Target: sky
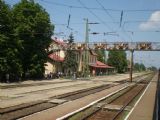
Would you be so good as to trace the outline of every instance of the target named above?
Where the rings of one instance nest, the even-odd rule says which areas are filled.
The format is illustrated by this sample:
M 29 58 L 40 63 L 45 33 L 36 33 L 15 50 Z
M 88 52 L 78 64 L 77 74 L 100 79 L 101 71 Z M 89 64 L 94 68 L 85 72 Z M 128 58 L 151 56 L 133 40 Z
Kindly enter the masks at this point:
M 86 19 L 88 19 L 89 23 L 99 23 L 97 24 L 89 24 L 89 42 L 140 42 L 144 41 L 151 42 L 160 42 L 160 0 L 34 0 L 38 3 L 49 13 L 51 22 L 55 25 L 55 31 L 54 29 L 55 36 L 63 39 L 67 39 L 70 33 L 73 33 L 76 42 L 84 42 L 85 36 L 85 27 Z M 145 52 L 141 51 L 139 52 L 134 52 L 134 62 L 144 63 L 146 66 L 153 66 L 160 67 L 160 52 L 152 51 Z M 21 0 L 3 0 L 8 4 L 12 6 Z M 96 35 L 90 34 L 94 32 L 100 33 Z M 70 15 L 70 20 L 69 18 Z M 69 25 L 68 23 L 69 20 Z

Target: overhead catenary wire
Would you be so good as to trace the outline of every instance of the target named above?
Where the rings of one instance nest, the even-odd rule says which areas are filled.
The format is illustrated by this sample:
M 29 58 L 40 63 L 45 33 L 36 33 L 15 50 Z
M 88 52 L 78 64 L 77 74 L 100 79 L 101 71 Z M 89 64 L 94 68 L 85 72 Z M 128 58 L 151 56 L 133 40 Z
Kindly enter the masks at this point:
M 138 20 L 126 20 L 128 21 L 123 21 L 123 25 L 129 23 L 133 23 L 146 22 L 152 22 L 150 23 L 154 22 L 152 23 L 159 22 L 160 22 L 160 21 L 152 21 Z M 57 21 L 53 21 L 54 25 L 67 26 L 67 23 L 58 23 Z M 70 25 L 82 25 L 85 23 L 83 22 L 76 22 L 78 23 L 74 22 L 70 22 Z M 103 23 L 117 23 L 118 25 L 119 21 L 114 21 L 116 22 L 110 21 L 106 21 Z M 99 24 L 102 24 L 100 21 Z
M 115 20 L 112 16 L 108 11 L 109 10 L 106 10 L 104 6 L 97 0 L 96 1 L 102 8 L 107 15 L 108 16 L 111 18 L 114 23 L 119 24 L 120 23 L 120 27 L 122 22 L 122 16 L 123 18 L 122 13 L 121 11 L 121 18 L 120 22 L 119 22 L 115 22 Z M 124 37 L 120 36 L 121 39 L 124 39 Z M 117 31 L 117 30 L 116 29 L 116 31 Z M 125 33 L 125 32 L 124 31 L 124 33 Z
M 80 1 L 82 0 L 76 0 L 87 10 L 94 16 L 101 22 L 108 28 L 112 31 L 115 31 L 108 25 L 99 17 L 93 12 L 84 5 L 85 4 Z
M 59 23 L 56 21 L 52 22 L 54 23 L 54 25 L 58 26 L 56 25 L 60 26 L 64 26 L 66 28 L 63 28 L 67 31 L 71 31 L 73 33 L 79 35 L 77 36 L 82 36 L 83 34 L 76 29 L 74 28 L 70 28 L 72 27 L 68 26 L 68 22 L 70 26 L 71 25 L 80 25 L 85 23 L 71 23 L 71 22 L 68 18 L 69 21 L 66 23 Z M 37 2 L 40 1 L 48 5 L 51 5 L 50 7 L 53 9 L 53 7 L 51 7 L 52 5 L 56 5 L 54 3 L 55 3 L 57 2 L 43 0 L 37 0 Z M 57 3 L 56 6 L 57 5 L 62 6 L 65 4 L 61 4 Z M 63 11 L 62 13 L 66 15 L 67 14 Z M 73 8 L 71 6 L 70 5 L 69 9 Z M 70 17 L 71 17 L 70 11 L 69 13 Z M 70 34 L 69 32 L 68 34 Z M 66 33 L 67 35 L 67 32 Z
M 112 20 L 114 22 L 117 24 L 119 23 L 119 25 L 124 34 L 130 39 L 133 39 L 127 34 L 125 29 L 121 27 L 123 18 L 123 11 L 124 10 L 120 11 L 120 22 L 116 23 L 114 19 L 110 13 L 109 15 L 109 13 L 101 3 L 97 0 L 95 1 L 102 7 L 104 11 Z M 125 38 L 121 36 L 122 40 L 123 39 Z
M 25 34 L 31 34 L 35 35 L 40 34 L 49 34 L 49 32 L 43 33 L 45 32 L 36 32 L 24 33 L 20 32 L 22 33 L 15 33 L 10 35 L 14 35 Z M 152 30 L 148 31 L 142 31 L 138 30 L 140 31 L 136 30 L 126 30 L 126 32 L 154 32 L 159 34 L 160 30 L 154 30 L 150 31 Z M 63 32 L 55 32 L 57 33 L 53 33 L 56 34 L 63 34 Z M 108 34 L 112 33 L 116 33 L 114 32 L 103 32 L 103 34 L 106 33 L 110 33 Z M 116 31 L 119 32 L 124 32 L 122 31 Z M 92 32 L 95 34 L 97 33 Z M 78 32 L 76 31 L 75 31 L 76 33 Z M 100 34 L 102 34 L 101 32 Z
M 160 20 L 153 20 L 155 21 L 151 20 L 147 21 L 141 20 L 133 20 L 135 21 L 131 20 L 127 20 L 129 21 L 124 21 L 122 27 L 124 28 L 125 25 L 129 23 L 141 23 L 139 22 L 143 23 L 147 23 L 145 22 L 150 23 L 160 23 Z
M 115 20 L 112 16 L 108 11 L 109 10 L 105 9 L 105 7 L 97 0 L 96 1 L 102 8 L 105 12 L 112 20 L 112 21 L 116 21 Z
M 109 11 L 116 12 L 120 12 L 123 10 L 121 9 L 116 9 L 104 8 L 106 7 L 102 8 L 94 7 L 80 6 L 77 5 L 77 6 L 70 4 L 63 3 L 51 1 L 44 0 L 40 0 L 38 1 L 42 1 L 48 4 L 60 6 L 64 7 L 62 6 L 66 7 L 74 9 L 74 8 L 77 9 L 89 9 L 94 13 L 92 10 L 98 10 Z M 124 12 L 148 12 L 159 11 L 160 9 L 123 9 Z M 73 24 L 78 24 L 76 25 L 81 24 L 85 24 L 83 23 L 71 23 L 70 21 L 70 25 Z M 102 23 L 102 24 L 106 24 L 109 22 L 104 21 L 100 18 L 103 22 Z M 64 25 L 68 26 L 65 24 L 54 24 L 57 25 L 62 25 L 66 26 Z M 127 33 L 128 30 L 124 30 L 124 33 Z M 108 12 L 110 15 L 110 17 L 113 15 Z M 126 23 L 132 23 L 128 21 L 127 21 Z M 142 31 L 135 31 L 138 32 L 144 32 Z M 125 24 L 125 22 L 123 19 L 123 23 Z M 112 22 L 115 23 L 120 23 L 118 22 Z M 149 21 L 145 21 L 143 22 L 147 22 Z M 125 35 L 127 36 L 131 35 L 129 34 L 130 35 Z M 114 19 L 113 17 L 112 21 Z M 151 32 L 153 31 L 148 31 Z M 132 22 L 134 22 L 133 20 Z M 110 23 L 112 23 L 111 21 Z M 113 31 L 112 29 L 111 31 Z M 155 32 L 154 30 L 153 32 Z M 100 23 L 101 25 L 101 22 Z M 123 28 L 123 25 L 122 26 Z
M 47 2 L 45 3 L 52 4 L 58 6 L 66 7 L 71 8 L 83 9 L 88 8 L 86 9 L 100 10 L 104 10 L 104 9 L 108 11 L 109 11 L 121 12 L 123 10 L 125 12 L 147 12 L 160 11 L 160 9 L 116 9 L 110 8 L 106 9 L 108 8 L 103 8 L 89 7 L 78 6 L 72 5 L 61 3 L 56 2 L 52 1 L 42 0 L 38 0 L 40 1 Z

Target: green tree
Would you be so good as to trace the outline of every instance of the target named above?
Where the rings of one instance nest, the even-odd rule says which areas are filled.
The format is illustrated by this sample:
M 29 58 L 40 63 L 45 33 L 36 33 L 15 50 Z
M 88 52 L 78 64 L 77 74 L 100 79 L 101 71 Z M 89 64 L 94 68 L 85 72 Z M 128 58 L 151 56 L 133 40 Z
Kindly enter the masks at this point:
M 134 66 L 134 70 L 139 71 L 145 71 L 146 69 L 145 65 L 143 63 L 139 64 L 140 63 L 135 63 Z
M 106 57 L 105 50 L 96 50 L 96 54 L 99 56 L 97 56 L 97 60 L 102 62 L 105 63 L 106 62 L 105 59 Z
M 108 61 L 107 61 L 109 65 L 114 66 L 117 70 L 118 73 L 124 73 L 126 70 L 127 66 L 127 62 L 126 53 L 123 51 L 109 51 L 108 56 Z
M 140 65 L 140 69 L 141 71 L 145 71 L 146 69 L 145 65 L 142 63 Z
M 148 67 L 148 69 L 152 71 L 157 71 L 158 69 L 154 66 Z
M 71 73 L 76 72 L 77 68 L 76 54 L 75 51 L 71 50 L 67 50 L 64 62 L 63 63 L 63 67 L 66 71 L 68 73 L 73 72 Z M 72 32 L 69 36 L 68 43 L 71 44 L 74 42 L 74 38 Z
M 30 77 L 35 78 L 39 78 L 43 77 L 44 69 L 45 71 L 44 64 L 47 60 L 47 49 L 51 41 L 51 38 L 50 38 L 53 33 L 54 26 L 52 25 L 51 24 L 49 16 L 47 12 L 37 3 L 36 3 L 32 0 L 21 0 L 19 3 L 13 6 L 13 10 L 14 32 L 16 36 L 17 34 L 18 39 L 21 40 L 23 48 L 21 51 L 20 57 L 22 61 L 23 73 L 24 78 L 26 74 L 30 74 Z
M 140 64 L 139 63 L 135 63 L 134 66 L 134 70 L 136 71 L 140 71 Z
M 11 10 L 8 5 L 5 4 L 5 2 L 0 0 L 0 34 L 0 81 L 5 79 L 6 74 L 9 74 L 10 76 L 10 81 L 13 81 L 14 79 L 18 79 L 18 78 L 22 73 L 22 67 L 21 62 L 19 58 L 19 51 L 22 47 L 20 42 L 13 33 L 13 19 Z

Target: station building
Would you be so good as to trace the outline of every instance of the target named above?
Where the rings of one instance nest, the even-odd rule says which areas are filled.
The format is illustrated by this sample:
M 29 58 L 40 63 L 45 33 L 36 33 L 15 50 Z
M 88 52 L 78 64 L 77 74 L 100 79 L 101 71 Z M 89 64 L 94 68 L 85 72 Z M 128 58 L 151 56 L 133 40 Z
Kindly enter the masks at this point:
M 60 73 L 64 73 L 65 69 L 64 71 L 65 68 L 62 68 L 62 65 L 65 59 L 65 57 L 66 51 L 60 49 L 60 50 L 53 51 L 61 46 L 65 47 L 68 44 L 62 40 L 55 37 L 52 37 L 52 42 L 49 47 L 49 51 L 51 51 L 51 52 L 48 56 L 48 61 L 45 66 L 45 74 L 55 73 L 53 74 Z M 87 64 L 89 67 L 89 69 L 90 75 L 94 76 L 99 75 L 103 75 L 115 72 L 115 71 L 114 67 L 108 65 L 97 60 L 97 55 L 94 50 L 89 50 L 87 56 L 88 54 L 88 59 Z M 85 69 L 86 65 L 86 57 L 85 59 L 86 52 L 82 50 L 78 50 L 76 53 L 76 60 L 78 64 L 78 68 L 76 72 L 80 72 L 83 73 Z

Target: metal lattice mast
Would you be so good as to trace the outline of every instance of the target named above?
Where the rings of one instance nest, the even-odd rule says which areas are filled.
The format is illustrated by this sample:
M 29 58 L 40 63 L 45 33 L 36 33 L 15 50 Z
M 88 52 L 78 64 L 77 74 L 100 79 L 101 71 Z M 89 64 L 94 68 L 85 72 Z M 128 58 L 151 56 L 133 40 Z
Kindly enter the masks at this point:
M 87 50 L 85 50 L 85 63 L 84 68 L 85 66 L 84 71 L 86 78 L 89 74 L 89 51 Z M 88 47 L 89 41 L 89 30 L 88 19 L 84 19 L 86 20 L 86 26 L 85 37 L 85 41 L 86 47 Z

